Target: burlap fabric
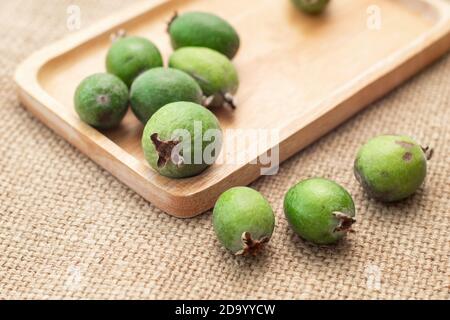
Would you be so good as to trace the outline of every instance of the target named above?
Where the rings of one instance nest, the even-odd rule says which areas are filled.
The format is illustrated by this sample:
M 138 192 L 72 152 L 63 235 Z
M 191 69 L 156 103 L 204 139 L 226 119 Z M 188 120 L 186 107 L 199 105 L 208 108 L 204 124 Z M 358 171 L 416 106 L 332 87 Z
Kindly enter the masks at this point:
M 215 299 L 268 298 L 273 299 L 354 298 L 449 299 L 450 253 L 450 56 L 445 57 L 421 74 L 284 164 L 278 175 L 259 179 L 253 186 L 267 196 L 277 215 L 276 231 L 265 254 L 256 259 L 234 258 L 219 245 L 212 231 L 210 213 L 190 220 L 181 220 L 168 216 L 136 194 L 52 132 L 22 108 L 17 99 L 12 77 L 16 65 L 33 51 L 69 33 L 66 27 L 66 11 L 69 1 L 0 1 L 0 24 L 2 32 L 0 54 L 0 298 L 139 298 L 186 298 Z M 436 148 L 435 156 L 430 164 L 426 186 L 414 197 L 398 204 L 386 206 L 366 199 L 353 176 L 352 164 L 357 148 L 369 138 L 382 133 L 406 133 Z M 284 192 L 298 180 L 312 176 L 322 176 L 334 179 L 348 188 L 354 196 L 359 216 L 355 234 L 335 247 L 320 248 L 301 241 L 289 228 L 281 210 Z M 82 10 L 82 27 L 86 26 L 130 1 L 77 1 Z

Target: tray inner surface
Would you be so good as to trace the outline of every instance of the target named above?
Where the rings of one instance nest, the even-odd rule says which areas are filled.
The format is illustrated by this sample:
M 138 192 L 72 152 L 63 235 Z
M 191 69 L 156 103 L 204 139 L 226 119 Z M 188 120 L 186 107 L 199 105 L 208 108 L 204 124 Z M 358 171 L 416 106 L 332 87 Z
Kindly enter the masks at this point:
M 224 129 L 233 128 L 285 129 L 288 125 L 297 122 L 300 129 L 309 116 L 315 112 L 315 106 L 332 99 L 334 94 L 354 81 L 362 74 L 390 55 L 405 47 L 433 27 L 439 18 L 438 12 L 431 6 L 419 0 L 344 0 L 332 1 L 327 13 L 320 17 L 309 17 L 294 10 L 290 1 L 270 0 L 209 0 L 169 1 L 106 33 L 94 38 L 46 63 L 39 71 L 38 80 L 43 89 L 76 117 L 72 101 L 75 88 L 82 79 L 92 73 L 104 71 L 104 59 L 110 43 L 109 34 L 120 28 L 126 29 L 129 34 L 145 36 L 155 42 L 162 52 L 166 62 L 172 51 L 166 29 L 166 24 L 175 10 L 181 13 L 193 10 L 211 11 L 218 14 L 231 22 L 239 32 L 242 42 L 240 51 L 234 62 L 239 72 L 241 83 L 237 98 L 239 105 L 236 111 L 224 109 L 214 111 L 219 118 Z M 119 129 L 103 133 L 123 149 L 144 163 L 140 142 L 143 127 L 130 112 Z M 212 184 L 230 174 L 233 169 L 233 165 L 216 164 L 202 175 L 186 183 L 191 185 L 202 180 L 202 184 Z M 376 4 L 381 10 L 381 30 L 372 30 L 367 27 L 367 8 Z M 156 178 L 169 185 L 168 179 Z

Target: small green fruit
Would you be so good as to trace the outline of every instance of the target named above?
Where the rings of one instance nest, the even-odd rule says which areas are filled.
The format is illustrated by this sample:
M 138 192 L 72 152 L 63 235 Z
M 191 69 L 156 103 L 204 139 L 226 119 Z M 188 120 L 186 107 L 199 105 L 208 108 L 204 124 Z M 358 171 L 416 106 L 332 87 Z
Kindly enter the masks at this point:
M 215 232 L 220 242 L 229 250 L 237 255 L 257 255 L 265 243 L 269 241 L 274 229 L 275 219 L 273 211 L 269 203 L 259 192 L 247 187 L 236 187 L 230 189 L 222 194 L 216 202 L 213 212 L 213 224 Z
M 200 105 L 189 102 L 175 102 L 167 105 L 158 110 L 150 119 L 145 127 L 142 138 L 142 142 L 145 158 L 152 167 L 163 176 L 174 178 L 182 178 L 194 176 L 199 174 L 215 161 L 220 152 L 222 140 L 222 132 L 218 120 L 212 112 Z
M 236 31 L 228 22 L 217 16 L 212 14 L 200 12 L 190 12 L 179 16 L 175 15 L 169 25 L 169 31 L 171 38 L 173 48 L 178 49 L 182 47 L 206 47 L 217 51 L 225 55 L 231 59 L 236 55 L 240 45 L 240 40 Z
M 412 195 L 421 186 L 425 179 L 427 171 L 427 156 L 422 148 L 412 138 L 405 136 L 383 135 L 372 139 L 360 148 L 355 161 L 354 168 L 355 175 L 369 196 L 380 201 L 387 202 L 399 201 Z
M 90 76 L 83 80 L 77 88 L 74 97 L 74 101 L 75 109 L 81 120 L 99 129 L 107 129 L 118 126 L 128 110 L 128 89 L 124 83 L 117 77 L 113 75 L 104 73 L 99 73 Z
M 130 101 L 132 110 L 138 119 L 145 125 L 153 114 L 162 107 L 170 103 L 179 101 L 194 102 L 200 104 L 202 103 L 203 94 L 201 88 L 194 79 L 184 72 L 175 69 L 155 68 L 145 72 L 136 78 L 131 87 L 130 94 Z
M 355 207 L 351 196 L 343 187 L 332 181 L 321 178 L 315 178 L 302 181 L 290 189 L 286 195 L 284 201 L 284 211 L 287 218 L 294 231 L 301 237 L 316 244 L 325 245 L 334 243 L 343 238 L 346 233 L 351 231 L 351 227 L 354 222 L 355 212 Z
M 106 67 L 108 72 L 117 76 L 123 80 L 128 87 L 130 87 L 135 78 L 146 70 L 157 67 L 163 66 L 163 61 L 160 53 L 157 47 L 147 39 L 139 37 L 123 37 L 114 41 L 108 52 L 106 60 Z
M 220 53 L 208 48 L 190 47 L 185 47 L 174 52 L 170 58 L 169 63 L 170 67 L 181 70 L 188 73 L 198 82 L 202 89 L 205 96 L 210 97 L 209 102 L 206 103 L 207 106 L 218 106 L 229 105 L 234 108 L 233 96 L 236 92 L 239 85 L 238 75 L 236 69 L 228 58 Z
M 330 0 L 292 0 L 293 2 L 298 8 L 306 13 L 311 14 L 318 14 L 322 13 L 328 4 Z

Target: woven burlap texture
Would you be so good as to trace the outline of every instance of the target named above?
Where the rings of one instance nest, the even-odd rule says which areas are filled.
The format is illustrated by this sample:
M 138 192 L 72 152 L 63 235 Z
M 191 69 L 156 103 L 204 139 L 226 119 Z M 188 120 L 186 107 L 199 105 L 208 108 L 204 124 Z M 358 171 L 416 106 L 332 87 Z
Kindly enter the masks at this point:
M 263 177 L 252 185 L 266 196 L 273 206 L 277 219 L 275 233 L 264 254 L 256 259 L 235 258 L 220 246 L 212 230 L 210 213 L 186 221 L 168 216 L 115 179 L 24 110 L 18 101 L 12 77 L 17 64 L 35 50 L 70 33 L 66 27 L 67 5 L 74 3 L 81 7 L 83 28 L 130 1 L 17 1 L 7 0 L 0 3 L 0 24 L 3 35 L 0 48 L 0 299 L 68 298 L 207 299 L 315 299 L 390 298 L 411 299 L 449 299 L 450 191 L 450 55 L 445 57 L 399 88 L 282 165 L 278 175 Z M 430 165 L 426 185 L 413 197 L 403 202 L 387 206 L 367 199 L 353 177 L 352 166 L 357 148 L 369 138 L 382 133 L 405 133 L 436 149 Z M 354 197 L 358 213 L 357 232 L 335 247 L 323 248 L 311 245 L 298 238 L 288 226 L 282 211 L 282 200 L 287 189 L 298 180 L 312 176 L 322 176 L 333 179 L 347 187 Z

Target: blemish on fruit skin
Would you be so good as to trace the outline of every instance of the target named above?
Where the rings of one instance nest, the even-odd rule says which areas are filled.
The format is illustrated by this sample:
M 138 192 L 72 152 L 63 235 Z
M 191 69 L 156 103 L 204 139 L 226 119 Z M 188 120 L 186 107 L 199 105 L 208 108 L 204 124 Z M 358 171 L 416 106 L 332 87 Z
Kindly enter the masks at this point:
M 413 154 L 409 152 L 406 152 L 403 156 L 403 160 L 407 161 L 408 162 L 412 160 L 413 156 Z
M 425 179 L 426 175 L 426 160 L 423 153 L 420 149 L 420 145 L 410 138 L 403 136 L 382 135 L 371 139 L 359 149 L 355 166 L 355 176 L 369 196 L 383 202 L 392 202 L 404 199 L 412 195 L 421 186 Z M 384 176 L 383 171 L 389 174 Z
M 410 149 L 414 147 L 414 144 L 406 141 L 402 141 L 398 140 L 399 141 L 395 141 L 395 143 L 401 146 L 406 149 Z
M 123 62 L 125 64 L 126 64 L 134 59 L 134 56 L 130 55 L 126 56 Z

